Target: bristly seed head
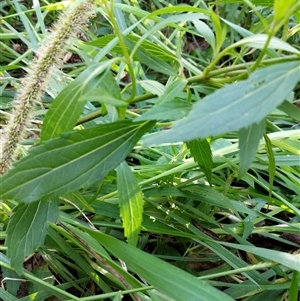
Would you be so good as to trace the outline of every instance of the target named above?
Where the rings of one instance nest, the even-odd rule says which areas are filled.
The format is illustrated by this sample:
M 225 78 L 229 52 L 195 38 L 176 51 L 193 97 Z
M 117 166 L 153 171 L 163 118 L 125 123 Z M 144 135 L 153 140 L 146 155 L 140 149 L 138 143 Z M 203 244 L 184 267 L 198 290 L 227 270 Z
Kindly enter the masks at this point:
M 26 126 L 29 121 L 30 114 L 33 110 L 36 104 L 40 103 L 43 93 L 47 87 L 48 80 L 51 76 L 51 70 L 54 65 L 62 66 L 67 44 L 68 39 L 72 36 L 76 36 L 80 32 L 80 27 L 87 23 L 93 12 L 93 0 L 88 0 L 72 6 L 68 11 L 61 14 L 58 20 L 54 25 L 44 44 L 40 47 L 34 59 L 30 65 L 30 70 L 27 75 L 22 81 L 19 89 L 14 100 L 14 108 L 8 123 L 5 127 L 1 138 L 0 159 L 0 174 L 3 174 L 9 170 L 14 159 L 17 147 L 19 143 L 23 138 L 26 130 Z

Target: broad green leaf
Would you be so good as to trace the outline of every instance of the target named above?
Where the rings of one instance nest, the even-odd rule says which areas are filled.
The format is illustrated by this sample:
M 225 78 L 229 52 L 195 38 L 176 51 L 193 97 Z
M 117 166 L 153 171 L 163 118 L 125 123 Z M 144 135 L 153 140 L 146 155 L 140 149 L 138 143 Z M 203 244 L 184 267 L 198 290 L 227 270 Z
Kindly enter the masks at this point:
M 266 149 L 268 158 L 269 160 L 268 164 L 269 174 L 269 196 L 273 195 L 272 194 L 273 186 L 276 170 L 276 164 L 274 155 L 272 147 L 272 143 L 270 139 L 266 133 L 264 136 Z
M 3 288 L 1 286 L 0 288 L 0 295 L 2 299 L 2 300 L 9 301 L 17 301 L 20 299 L 15 296 L 17 295 L 13 295 L 11 294 Z
M 26 256 L 30 255 L 32 253 L 43 244 L 48 231 L 48 222 L 55 222 L 58 216 L 58 202 L 55 200 L 48 200 L 46 201 L 39 201 L 28 204 L 19 204 L 14 210 L 15 212 L 10 219 L 7 230 L 7 237 L 5 243 L 7 247 L 7 255 L 11 260 L 11 264 L 15 269 L 17 273 L 21 273 L 23 268 L 22 264 Z
M 255 123 L 246 128 L 242 128 L 239 132 L 238 134 L 239 140 L 239 146 L 240 164 L 239 177 L 241 177 L 247 171 L 255 157 L 260 140 L 262 137 L 264 133 L 265 129 L 265 120 L 264 120 L 257 124 Z
M 205 282 L 200 280 L 188 273 L 172 265 L 157 258 L 134 247 L 102 233 L 86 229 L 89 234 L 96 239 L 110 252 L 115 256 L 125 262 L 129 267 L 132 270 L 151 285 L 164 294 L 172 298 L 176 301 L 180 301 L 184 300 L 195 301 L 220 300 L 225 301 L 233 301 L 233 299 Z
M 297 4 L 298 2 L 299 4 L 298 0 L 274 0 L 274 19 L 276 23 L 278 23 L 284 19 L 289 17 L 287 14 L 287 13 L 292 6 Z
M 210 185 L 212 185 L 212 172 L 213 162 L 211 149 L 209 144 L 207 140 L 206 139 L 200 140 L 202 139 L 196 139 L 194 140 L 189 141 L 191 142 L 187 142 L 187 145 L 190 150 L 191 154 L 195 160 L 203 170 Z
M 120 210 L 120 215 L 122 218 L 124 231 L 127 238 L 130 245 L 136 246 L 138 241 L 138 237 L 140 232 L 143 216 L 143 201 L 142 192 L 136 179 L 132 171 L 125 161 L 118 166 L 117 171 L 118 193 L 119 204 Z
M 133 123 L 129 120 L 102 125 L 92 128 L 85 129 L 80 131 L 67 133 L 62 134 L 60 138 L 53 139 L 31 150 L 29 155 L 18 161 L 12 169 L 0 179 L 4 184 L 2 188 L 1 195 L 1 199 L 12 199 L 22 202 L 32 202 L 44 198 L 62 195 L 90 185 L 96 181 L 100 181 L 104 177 L 121 162 L 125 159 L 127 155 L 144 133 L 152 127 L 153 122 Z
M 227 132 L 239 130 L 254 123 L 258 123 L 283 102 L 296 85 L 300 77 L 299 66 L 299 62 L 289 62 L 264 68 L 257 71 L 250 75 L 248 79 L 240 82 L 228 85 L 207 96 L 202 100 L 196 103 L 190 113 L 185 119 L 175 122 L 172 129 L 154 134 L 143 141 L 147 145 L 169 142 L 188 141 L 197 138 L 205 138 L 211 136 L 215 136 Z
M 55 137 L 59 136 L 60 133 L 64 132 L 71 131 L 75 125 L 83 110 L 84 106 L 88 100 L 87 95 L 89 93 L 99 86 L 103 86 L 105 81 L 109 79 L 110 74 L 106 73 L 112 62 L 110 61 L 103 64 L 94 64 L 89 67 L 83 72 L 71 83 L 64 89 L 60 93 L 56 98 L 47 113 L 43 125 L 41 136 L 42 141 L 48 140 Z M 113 91 L 118 91 L 118 87 L 113 87 L 108 87 Z M 100 93 L 98 97 L 102 97 Z M 111 81 L 108 82 L 112 85 Z

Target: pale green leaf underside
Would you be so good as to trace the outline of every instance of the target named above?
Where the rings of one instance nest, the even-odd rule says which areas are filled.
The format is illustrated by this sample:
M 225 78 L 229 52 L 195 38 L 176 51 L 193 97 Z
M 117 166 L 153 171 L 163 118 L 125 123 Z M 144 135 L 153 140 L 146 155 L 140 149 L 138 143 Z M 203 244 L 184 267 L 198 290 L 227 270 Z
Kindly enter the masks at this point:
M 135 177 L 127 163 L 124 162 L 119 165 L 117 169 L 118 189 L 118 195 L 120 211 L 120 215 L 122 218 L 125 235 L 128 239 L 128 243 L 136 247 L 138 241 L 138 237 L 140 230 L 142 222 L 143 216 L 143 199 L 141 190 Z
M 152 135 L 148 138 L 144 140 L 145 145 L 151 145 L 169 142 L 188 141 L 197 138 L 204 138 L 221 134 L 232 131 L 236 131 L 253 123 L 258 123 L 278 106 L 283 102 L 296 85 L 300 77 L 299 66 L 299 62 L 290 62 L 264 68 L 257 71 L 250 75 L 248 79 L 234 84 L 230 84 L 206 97 L 202 100 L 196 103 L 187 118 L 174 123 L 174 125 L 171 130 L 163 131 Z
M 87 232 L 101 243 L 104 247 L 118 258 L 122 260 L 136 273 L 150 284 L 163 293 L 177 301 L 187 300 L 190 301 L 203 301 L 212 300 L 233 301 L 233 299 L 205 282 L 200 280 L 188 273 L 170 264 L 159 259 L 136 248 L 107 235 L 87 229 Z
M 40 247 L 42 245 L 47 234 L 48 226 L 48 222 L 55 222 L 58 215 L 58 202 L 53 200 L 33 202 L 28 204 L 19 204 L 14 210 L 15 212 L 10 219 L 7 230 L 7 237 L 5 244 L 7 247 L 7 255 L 11 260 L 11 265 L 15 268 L 16 272 L 21 273 L 23 267 L 22 265 L 25 257 L 34 252 L 36 248 Z
M 43 198 L 62 195 L 88 186 L 93 183 L 102 179 L 111 170 L 118 166 L 124 159 L 144 133 L 153 125 L 153 122 L 133 123 L 130 121 L 122 121 L 74 132 L 66 133 L 55 139 L 46 142 L 42 145 L 32 149 L 29 155 L 25 157 L 15 164 L 15 167 L 1 178 L 3 185 L 1 195 L 2 199 L 13 199 L 23 202 L 32 202 Z

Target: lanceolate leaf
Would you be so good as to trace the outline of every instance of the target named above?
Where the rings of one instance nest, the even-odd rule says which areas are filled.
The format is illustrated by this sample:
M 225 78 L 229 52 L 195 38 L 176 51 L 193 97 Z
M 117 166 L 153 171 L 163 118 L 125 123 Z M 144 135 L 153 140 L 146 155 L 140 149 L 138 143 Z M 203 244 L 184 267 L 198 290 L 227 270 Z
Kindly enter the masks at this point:
M 202 168 L 209 183 L 212 184 L 212 172 L 213 162 L 211 149 L 209 144 L 207 140 L 206 139 L 200 140 L 202 139 L 196 139 L 187 143 L 187 145 L 190 150 L 191 154 L 194 158 L 194 159 L 199 165 Z
M 124 162 L 119 165 L 117 169 L 118 189 L 118 195 L 120 210 L 120 216 L 122 217 L 124 230 L 129 244 L 136 246 L 138 241 L 138 237 L 140 230 L 142 222 L 143 208 L 143 199 L 141 190 L 135 177 L 127 163 Z
M 34 252 L 36 248 L 40 247 L 43 243 L 47 233 L 48 227 L 48 222 L 55 222 L 59 213 L 58 208 L 58 202 L 52 199 L 47 201 L 39 201 L 28 204 L 19 204 L 14 210 L 15 212 L 10 219 L 7 230 L 7 237 L 5 243 L 7 247 L 7 255 L 11 260 L 11 264 L 15 269 L 17 273 L 21 273 L 23 268 L 22 264 L 25 257 Z
M 257 124 L 255 123 L 246 128 L 241 129 L 239 132 L 239 145 L 240 165 L 239 176 L 241 177 L 248 169 L 250 166 L 255 156 L 259 143 L 259 142 L 263 135 L 265 128 L 265 120 L 263 120 L 263 121 Z
M 284 101 L 287 96 L 293 89 L 299 80 L 300 76 L 299 67 L 299 62 L 287 62 L 289 63 L 279 64 L 261 69 L 250 75 L 249 79 L 236 83 L 228 85 L 220 89 L 196 103 L 187 118 L 176 122 L 171 130 L 163 131 L 153 135 L 143 141 L 147 145 L 169 142 L 188 141 L 197 138 L 205 138 L 209 136 L 215 136 L 226 132 L 235 131 L 248 126 L 254 123 L 258 123 Z
M 205 282 L 200 280 L 188 273 L 174 266 L 136 248 L 107 235 L 87 229 L 86 231 L 93 237 L 99 241 L 103 246 L 115 256 L 123 261 L 137 274 L 151 285 L 164 294 L 176 301 L 188 300 L 189 301 L 205 301 L 212 300 L 233 301 L 232 298 L 211 286 Z
M 0 179 L 4 183 L 1 193 L 1 199 L 11 198 L 21 202 L 32 202 L 44 198 L 65 194 L 88 186 L 96 181 L 100 181 L 104 177 L 121 162 L 126 158 L 126 156 L 145 132 L 152 127 L 153 122 L 133 123 L 129 120 L 99 126 L 75 132 L 65 133 L 59 138 L 48 141 L 41 145 L 31 150 L 29 155 L 16 163 L 14 168 L 12 169 Z
M 60 133 L 70 131 L 72 130 L 81 114 L 88 99 L 87 94 L 100 85 L 105 89 L 109 85 L 109 91 L 118 91 L 120 94 L 118 86 L 115 82 L 110 80 L 111 75 L 106 72 L 110 66 L 112 62 L 110 61 L 103 64 L 94 64 L 89 67 L 62 91 L 56 98 L 47 113 L 44 122 L 41 137 L 43 141 L 59 136 Z M 114 99 L 118 98 L 121 99 L 120 95 L 103 95 L 98 93 L 99 100 L 109 96 Z M 108 80 L 110 84 L 105 84 Z M 113 83 L 117 86 L 112 87 Z

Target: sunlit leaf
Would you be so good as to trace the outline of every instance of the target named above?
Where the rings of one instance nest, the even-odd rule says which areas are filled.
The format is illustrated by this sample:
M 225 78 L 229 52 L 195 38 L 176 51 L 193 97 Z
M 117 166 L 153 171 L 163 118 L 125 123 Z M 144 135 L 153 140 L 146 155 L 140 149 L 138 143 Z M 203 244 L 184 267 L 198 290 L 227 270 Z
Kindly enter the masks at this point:
M 94 64 L 89 67 L 83 72 L 58 95 L 51 106 L 47 113 L 44 121 L 41 135 L 41 139 L 44 141 L 59 136 L 60 133 L 70 131 L 72 130 L 81 114 L 88 99 L 87 94 L 92 91 L 100 85 L 105 86 L 104 82 L 109 80 L 109 74 L 105 73 L 112 63 L 107 61 L 105 64 Z M 118 87 L 115 87 L 116 84 L 114 80 L 114 90 L 111 86 L 111 81 L 109 81 L 111 91 L 118 91 Z M 99 94 L 98 93 L 99 99 L 108 96 Z
M 288 10 L 294 5 L 297 5 L 297 3 L 299 4 L 298 0 L 274 0 L 274 16 L 275 22 L 279 22 L 283 19 L 290 16 L 287 15 Z
M 96 181 L 100 181 L 111 170 L 124 160 L 126 156 L 145 132 L 153 126 L 153 122 L 133 123 L 130 121 L 122 121 L 86 129 L 77 132 L 63 133 L 61 137 L 48 141 L 41 145 L 31 150 L 29 155 L 23 158 L 14 165 L 16 166 L 1 178 L 2 183 L 6 183 L 2 186 L 1 197 L 4 199 L 10 198 L 22 202 L 32 202 L 43 198 L 47 198 L 68 193 L 90 185 Z
M 119 165 L 117 169 L 118 185 L 118 195 L 120 211 L 120 215 L 122 218 L 125 235 L 128 239 L 128 243 L 136 247 L 138 241 L 138 237 L 140 230 L 142 222 L 143 214 L 143 201 L 142 192 L 135 177 L 127 163 L 124 162 Z
M 192 301 L 201 301 L 214 300 L 233 301 L 233 299 L 205 282 L 200 280 L 188 273 L 174 266 L 140 250 L 132 246 L 120 241 L 113 237 L 98 232 L 87 230 L 90 235 L 96 239 L 110 252 L 122 260 L 137 274 L 151 285 L 163 293 L 177 301 L 187 300 Z
M 299 62 L 290 62 L 267 67 L 259 70 L 250 75 L 249 79 L 236 83 L 228 85 L 223 88 L 218 90 L 195 104 L 189 115 L 184 119 L 174 123 L 172 129 L 157 133 L 144 140 L 145 145 L 158 144 L 167 142 L 188 141 L 197 138 L 205 138 L 211 136 L 215 136 L 226 132 L 235 131 L 248 126 L 254 123 L 259 123 L 268 114 L 281 104 L 293 89 L 297 83 L 300 77 L 299 66 Z

